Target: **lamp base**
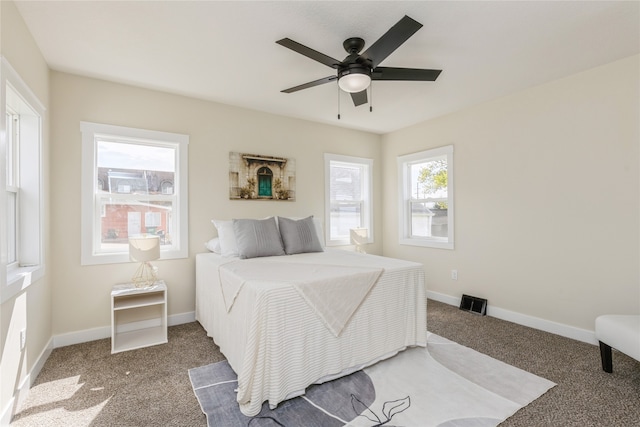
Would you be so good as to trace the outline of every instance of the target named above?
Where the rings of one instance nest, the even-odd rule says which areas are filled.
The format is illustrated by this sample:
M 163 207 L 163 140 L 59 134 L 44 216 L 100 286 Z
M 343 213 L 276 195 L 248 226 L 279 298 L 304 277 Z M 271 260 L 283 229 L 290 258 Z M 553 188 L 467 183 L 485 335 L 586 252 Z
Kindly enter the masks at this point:
M 152 285 L 158 280 L 157 273 L 158 268 L 154 266 L 149 262 L 142 262 L 138 268 L 135 274 L 132 278 L 132 282 L 137 288 L 141 288 L 148 287 Z
M 367 253 L 361 245 L 356 245 L 355 251 L 359 253 L 367 254 L 365 253 Z

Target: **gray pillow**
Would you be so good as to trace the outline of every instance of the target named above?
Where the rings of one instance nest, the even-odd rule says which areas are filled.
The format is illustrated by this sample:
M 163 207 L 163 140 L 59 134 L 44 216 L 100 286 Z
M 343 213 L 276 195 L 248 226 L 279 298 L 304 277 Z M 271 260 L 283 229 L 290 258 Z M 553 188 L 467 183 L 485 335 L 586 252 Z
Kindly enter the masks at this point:
M 312 252 L 322 252 L 323 248 L 319 240 L 314 221 L 312 216 L 299 220 L 293 220 L 289 218 L 282 217 L 278 217 L 278 223 L 286 254 L 294 254 Z
M 240 259 L 269 256 L 285 255 L 283 248 L 281 239 L 274 216 L 263 220 L 243 219 L 233 219 L 233 227 L 238 249 L 238 254 Z

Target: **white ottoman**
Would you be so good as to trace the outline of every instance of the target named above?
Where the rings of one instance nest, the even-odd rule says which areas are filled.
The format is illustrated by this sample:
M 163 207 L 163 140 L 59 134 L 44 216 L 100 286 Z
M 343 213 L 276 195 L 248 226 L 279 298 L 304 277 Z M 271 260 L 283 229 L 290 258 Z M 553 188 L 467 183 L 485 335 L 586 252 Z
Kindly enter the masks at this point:
M 640 315 L 602 315 L 596 318 L 595 325 L 595 337 L 599 340 L 603 371 L 610 373 L 612 372 L 612 354 L 611 349 L 613 348 L 639 361 L 640 361 Z

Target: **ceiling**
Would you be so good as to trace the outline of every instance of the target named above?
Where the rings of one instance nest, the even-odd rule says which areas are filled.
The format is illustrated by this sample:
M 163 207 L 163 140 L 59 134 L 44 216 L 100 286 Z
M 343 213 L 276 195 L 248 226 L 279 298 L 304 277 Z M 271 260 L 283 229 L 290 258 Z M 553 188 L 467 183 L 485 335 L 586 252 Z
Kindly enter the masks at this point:
M 640 1 L 469 1 L 344 1 L 340 2 L 322 1 L 16 1 L 17 7 L 51 69 L 138 86 L 266 112 L 382 134 L 639 53 L 640 49 Z M 335 70 L 274 43 L 285 36 L 334 58 L 343 59 L 347 54 L 342 47 L 343 40 L 356 36 L 366 40 L 365 50 L 406 14 L 425 25 L 379 65 L 393 67 L 443 69 L 436 82 L 373 82 L 373 113 L 366 104 L 355 108 L 348 94 L 339 92 L 335 82 L 285 95 L 281 90 L 334 74 Z M 341 119 L 337 119 L 339 103 Z

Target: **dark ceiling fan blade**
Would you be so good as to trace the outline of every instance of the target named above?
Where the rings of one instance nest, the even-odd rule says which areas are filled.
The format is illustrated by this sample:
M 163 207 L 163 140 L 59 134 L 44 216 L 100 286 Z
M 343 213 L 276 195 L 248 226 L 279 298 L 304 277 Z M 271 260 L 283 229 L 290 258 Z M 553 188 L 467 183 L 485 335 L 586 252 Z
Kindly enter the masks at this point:
M 394 51 L 423 26 L 421 24 L 406 15 L 392 27 L 361 55 L 361 59 L 369 60 L 372 64 L 372 68 L 376 67 Z
M 352 101 L 353 99 L 354 104 L 356 107 L 360 105 L 365 104 L 368 102 L 367 93 L 366 89 L 362 91 L 355 93 L 351 93 Z
M 289 93 L 290 93 L 316 86 L 323 84 L 328 83 L 337 79 L 337 76 L 329 76 L 317 80 L 300 85 L 283 90 L 280 92 Z
M 307 57 L 330 67 L 337 69 L 341 62 L 341 61 L 335 59 L 312 49 L 288 38 L 284 38 L 275 42 L 294 51 Z
M 372 73 L 372 80 L 394 80 L 398 81 L 402 80 L 407 81 L 435 81 L 443 70 L 421 69 L 388 67 L 376 67 Z

